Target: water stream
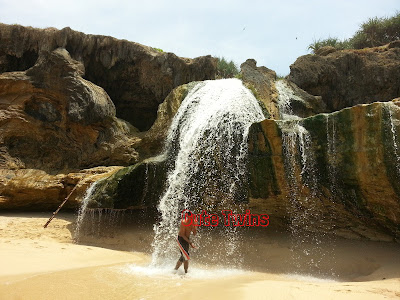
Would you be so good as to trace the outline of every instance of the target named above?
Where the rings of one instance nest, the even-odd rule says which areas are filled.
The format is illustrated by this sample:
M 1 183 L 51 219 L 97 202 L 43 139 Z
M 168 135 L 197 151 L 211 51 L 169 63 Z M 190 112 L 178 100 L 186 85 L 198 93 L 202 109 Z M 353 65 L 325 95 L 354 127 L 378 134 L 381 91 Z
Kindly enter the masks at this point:
M 332 200 L 335 201 L 336 198 L 340 197 L 337 179 L 338 175 L 338 160 L 337 145 L 338 143 L 337 138 L 336 127 L 337 127 L 334 115 L 330 114 L 325 117 L 327 118 L 326 123 L 327 140 L 328 146 L 327 144 L 328 164 L 328 174 L 330 185 L 331 192 L 332 196 Z
M 78 215 L 76 223 L 75 234 L 75 241 L 79 243 L 79 239 L 81 232 L 83 222 L 85 218 L 88 204 L 90 200 L 91 196 L 95 190 L 96 186 L 98 183 L 98 181 L 92 183 L 86 191 L 80 207 L 78 213 Z
M 397 174 L 400 178 L 400 156 L 399 145 L 399 141 L 397 140 L 398 134 L 396 130 L 396 123 L 395 125 L 396 120 L 393 116 L 394 111 L 396 110 L 400 110 L 398 106 L 390 102 L 389 102 L 387 106 L 386 106 L 388 110 L 389 113 L 390 129 L 392 137 L 393 147 L 394 152 L 396 159 L 396 168 Z
M 303 119 L 293 114 L 291 106 L 291 100 L 296 97 L 293 90 L 282 80 L 276 82 L 276 87 L 279 93 L 278 100 L 278 107 L 280 111 L 281 120 L 276 122 L 282 131 L 282 144 L 284 159 L 285 172 L 289 191 L 289 201 L 290 205 L 288 213 L 290 217 L 291 224 L 290 226 L 292 241 L 293 258 L 294 262 L 307 261 L 307 257 L 314 257 L 309 259 L 308 266 L 308 271 L 317 272 L 325 254 L 321 249 L 321 234 L 314 232 L 317 222 L 321 220 L 322 216 L 319 212 L 318 205 L 318 178 L 315 155 L 313 149 L 311 136 L 308 130 L 303 126 Z M 304 247 L 305 244 L 312 245 L 312 247 Z M 333 151 L 334 143 L 332 140 L 331 146 Z
M 229 205 L 247 199 L 247 190 L 246 186 L 247 178 L 246 170 L 247 138 L 250 125 L 265 119 L 261 108 L 252 93 L 237 78 L 202 82 L 196 85 L 183 101 L 170 127 L 166 143 L 165 154 L 173 163 L 170 168 L 167 178 L 166 190 L 159 202 L 158 209 L 162 220 L 154 226 L 155 236 L 153 243 L 152 265 L 177 259 L 177 249 L 175 240 L 179 226 L 180 212 L 184 209 L 189 209 L 196 213 L 200 213 L 199 208 L 229 209 Z M 224 242 L 221 246 L 219 260 L 224 259 L 236 260 L 241 256 L 234 253 L 239 239 L 234 229 L 226 230 L 222 233 Z M 201 233 L 197 239 L 202 245 L 202 249 L 206 249 L 211 245 L 207 245 L 205 240 L 201 241 Z

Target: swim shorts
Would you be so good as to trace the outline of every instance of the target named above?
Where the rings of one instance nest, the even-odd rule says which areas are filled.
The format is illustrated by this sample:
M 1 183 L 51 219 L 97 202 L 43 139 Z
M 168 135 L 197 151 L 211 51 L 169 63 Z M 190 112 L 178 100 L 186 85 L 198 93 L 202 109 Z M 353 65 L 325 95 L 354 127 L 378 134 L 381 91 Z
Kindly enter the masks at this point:
M 189 244 L 183 237 L 179 236 L 178 235 L 177 241 L 179 249 L 181 253 L 181 258 L 180 256 L 179 261 L 184 262 L 184 260 L 188 260 L 190 259 L 189 254 Z

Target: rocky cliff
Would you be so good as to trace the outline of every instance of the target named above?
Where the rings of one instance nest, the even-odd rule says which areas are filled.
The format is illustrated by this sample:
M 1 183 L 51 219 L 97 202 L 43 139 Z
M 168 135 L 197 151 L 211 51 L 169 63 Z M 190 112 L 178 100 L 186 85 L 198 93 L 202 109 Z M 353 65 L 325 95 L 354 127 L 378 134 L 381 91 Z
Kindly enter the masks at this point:
M 83 72 L 82 64 L 72 59 L 65 49 L 60 48 L 50 52 L 42 52 L 36 64 L 26 71 L 14 72 L 7 72 L 0 75 L 0 107 L 2 113 L 0 117 L 1 142 L 0 167 L 7 169 L 40 169 L 50 173 L 57 173 L 64 172 L 102 165 L 127 165 L 137 162 L 139 155 L 135 148 L 135 144 L 140 140 L 135 134 L 135 129 L 127 123 L 116 118 L 115 106 L 105 91 L 100 87 L 82 78 Z
M 279 95 L 275 100 L 279 116 L 253 125 L 249 137 L 250 207 L 255 211 L 267 211 L 271 217 L 271 222 L 292 228 L 297 228 L 298 232 L 313 231 L 328 233 L 354 238 L 366 238 L 380 240 L 389 240 L 400 237 L 400 148 L 400 107 L 396 98 L 400 96 L 400 50 L 395 42 L 381 47 L 358 50 L 344 50 L 324 49 L 315 55 L 308 55 L 298 58 L 292 66 L 287 80 L 274 82 Z M 281 112 L 291 115 L 285 118 Z
M 61 30 L 52 28 L 42 29 L 12 25 L 0 24 L 0 73 L 15 71 L 24 71 L 33 66 L 42 51 L 52 51 L 58 48 L 65 48 L 70 54 L 72 58 L 82 63 L 85 69 L 84 78 L 103 88 L 108 94 L 114 103 L 118 117 L 128 122 L 140 130 L 146 130 L 150 128 L 156 117 L 157 108 L 173 88 L 189 82 L 199 80 L 214 79 L 216 71 L 216 60 L 210 56 L 200 57 L 193 59 L 181 58 L 172 53 L 164 53 L 147 46 L 106 36 L 90 35 L 74 31 L 68 27 Z
M 0 24 L 0 209 L 55 209 L 72 188 L 79 184 L 66 207 L 76 207 L 91 183 L 120 169 L 120 167 L 134 164 L 144 157 L 152 155 L 160 149 L 162 143 L 157 130 L 145 135 L 131 124 L 144 131 L 154 123 L 158 106 L 173 88 L 187 82 L 214 78 L 216 62 L 211 56 L 192 59 L 181 58 L 171 53 L 162 53 L 152 48 L 135 43 L 104 36 L 87 35 L 67 28 L 60 30 L 49 28 L 44 30 L 21 26 Z M 163 124 L 158 124 L 159 131 L 163 131 Z M 141 142 L 143 135 L 147 138 Z
M 347 108 L 331 114 L 319 114 L 304 119 L 287 121 L 266 120 L 252 126 L 250 136 L 249 165 L 250 173 L 250 205 L 254 211 L 267 211 L 279 224 L 298 222 L 302 225 L 313 224 L 313 230 L 321 232 L 333 232 L 338 235 L 356 238 L 365 237 L 373 239 L 386 239 L 390 236 L 400 236 L 400 151 L 399 147 L 400 135 L 400 102 L 376 103 Z
M 273 71 L 257 66 L 255 60 L 248 60 L 242 66 L 242 79 L 258 98 L 266 110 L 270 118 L 251 126 L 249 138 L 249 207 L 253 213 L 267 213 L 270 217 L 270 223 L 277 228 L 292 230 L 295 235 L 314 233 L 333 234 L 349 238 L 366 238 L 374 240 L 392 240 L 400 237 L 400 140 L 400 110 L 398 101 L 376 102 L 348 107 L 329 113 L 324 96 L 312 96 L 289 80 L 276 80 Z M 164 188 L 163 184 L 168 161 L 159 158 L 141 163 L 121 170 L 102 183 L 93 197 L 92 206 L 114 207 L 118 208 L 143 205 L 154 206 Z M 182 86 L 171 93 L 160 108 L 158 125 L 162 123 L 169 124 L 187 92 L 187 86 Z M 159 133 L 159 142 L 165 137 L 166 131 L 154 130 Z M 362 51 L 375 53 L 375 49 L 366 49 Z M 347 55 L 345 51 L 336 55 Z M 391 89 L 399 88 L 397 83 Z M 136 194 L 134 198 L 127 196 Z
M 321 96 L 329 111 L 336 111 L 341 109 L 359 104 L 376 102 L 377 101 L 389 101 L 400 96 L 400 90 L 399 86 L 400 76 L 400 50 L 398 42 L 394 42 L 384 46 L 373 48 L 368 48 L 357 50 L 348 50 L 336 51 L 333 49 L 323 49 L 316 55 L 307 55 L 299 57 L 290 67 L 290 72 L 288 79 L 296 84 L 302 89 L 315 96 Z
M 193 81 L 215 78 L 215 62 L 213 58 L 182 59 L 170 53 L 161 53 L 149 47 L 108 37 L 86 35 L 67 28 L 62 30 L 48 29 L 42 30 L 17 26 L 0 25 L 0 190 L 0 208 L 37 209 L 54 209 L 75 186 L 79 186 L 66 206 L 76 208 L 88 187 L 99 180 L 88 207 L 127 208 L 154 207 L 165 188 L 167 171 L 174 162 L 167 157 L 160 156 L 168 129 L 183 100 L 195 85 Z M 339 51 L 324 49 L 316 54 L 300 57 L 291 67 L 291 74 L 285 80 L 277 80 L 275 72 L 264 67 L 257 67 L 255 60 L 247 60 L 241 67 L 242 80 L 258 99 L 267 119 L 251 126 L 248 142 L 249 148 L 248 172 L 249 176 L 247 207 L 254 213 L 269 213 L 271 225 L 292 230 L 295 235 L 307 232 L 330 233 L 345 237 L 390 240 L 400 238 L 400 106 L 397 98 L 400 94 L 399 54 L 398 42 L 377 48 Z

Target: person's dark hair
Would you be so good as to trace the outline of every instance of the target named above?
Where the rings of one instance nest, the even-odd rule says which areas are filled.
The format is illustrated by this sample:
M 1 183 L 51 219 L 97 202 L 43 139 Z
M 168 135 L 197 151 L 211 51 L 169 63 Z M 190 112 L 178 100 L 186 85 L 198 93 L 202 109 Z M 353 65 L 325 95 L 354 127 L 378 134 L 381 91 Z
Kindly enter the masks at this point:
M 188 209 L 184 209 L 181 213 L 182 216 L 186 217 L 186 215 L 190 217 L 194 214 Z

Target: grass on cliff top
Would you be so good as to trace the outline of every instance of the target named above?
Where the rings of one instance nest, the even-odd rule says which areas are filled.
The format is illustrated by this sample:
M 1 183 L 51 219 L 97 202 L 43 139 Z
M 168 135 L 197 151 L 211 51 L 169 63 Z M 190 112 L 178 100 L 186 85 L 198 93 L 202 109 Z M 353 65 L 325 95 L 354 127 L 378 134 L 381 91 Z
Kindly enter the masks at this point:
M 153 47 L 152 49 L 158 52 L 163 53 L 164 51 L 162 49 Z
M 319 49 L 325 46 L 331 46 L 339 50 L 346 49 L 360 49 L 370 47 L 376 47 L 381 46 L 396 40 L 400 40 L 400 13 L 398 10 L 393 17 L 382 17 L 380 18 L 376 17 L 368 19 L 367 21 L 361 24 L 358 31 L 351 38 L 342 40 L 334 37 L 329 37 L 326 39 L 322 39 L 314 40 L 307 49 L 314 53 Z

